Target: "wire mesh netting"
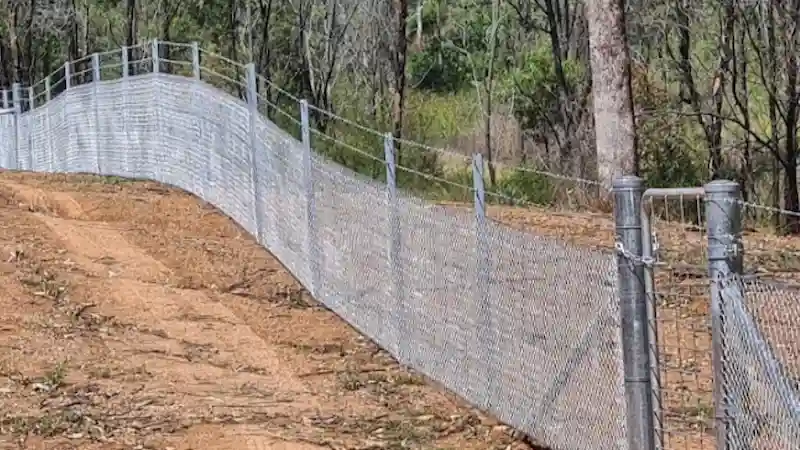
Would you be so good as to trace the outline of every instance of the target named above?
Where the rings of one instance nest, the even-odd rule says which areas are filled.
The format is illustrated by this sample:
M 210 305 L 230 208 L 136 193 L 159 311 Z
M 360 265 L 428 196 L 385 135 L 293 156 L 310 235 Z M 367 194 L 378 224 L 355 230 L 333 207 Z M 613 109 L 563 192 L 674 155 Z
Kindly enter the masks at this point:
M 664 449 L 714 449 L 714 416 L 711 323 L 709 309 L 709 285 L 706 266 L 707 236 L 703 198 L 699 196 L 671 195 L 667 196 L 651 196 L 645 199 L 643 206 L 650 219 L 654 254 L 657 262 L 653 268 L 654 284 L 653 296 L 654 306 L 654 354 L 657 358 L 658 366 L 655 379 L 661 383 L 654 386 L 660 399 L 660 415 L 656 421 L 657 433 L 663 440 L 662 444 Z
M 761 450 L 797 448 L 800 437 L 800 399 L 797 382 L 800 371 L 798 328 L 790 312 L 796 310 L 799 298 L 798 290 L 755 280 L 746 280 L 737 276 L 720 280 L 720 297 L 724 322 L 724 368 L 720 385 L 729 411 L 728 448 Z
M 718 384 L 728 406 L 728 447 L 736 449 L 780 449 L 797 448 L 800 437 L 800 394 L 797 389 L 800 372 L 800 327 L 796 322 L 800 285 L 798 274 L 800 245 L 793 236 L 763 232 L 766 226 L 776 225 L 782 230 L 798 217 L 796 213 L 739 202 L 745 219 L 743 239 L 746 250 L 744 275 L 735 275 L 719 281 L 719 302 L 721 306 L 723 367 Z
M 100 68 L 100 81 L 91 82 L 98 68 L 80 61 L 55 74 L 50 86 L 60 77 L 73 77 L 68 90 L 44 92 L 52 98 L 14 119 L 0 117 L 0 150 L 5 168 L 47 172 L 79 172 L 152 179 L 182 188 L 217 206 L 267 247 L 317 299 L 407 364 L 531 436 L 536 441 L 556 449 L 617 449 L 626 448 L 615 259 L 611 252 L 577 247 L 549 237 L 530 235 L 490 221 L 479 226 L 473 211 L 434 205 L 400 190 L 392 197 L 386 184 L 345 168 L 308 147 L 342 141 L 320 129 L 310 131 L 307 141 L 298 140 L 297 113 L 280 108 L 280 90 L 262 79 L 248 81 L 245 68 L 216 55 L 200 51 L 201 70 L 181 63 L 194 53 L 191 47 L 163 43 L 119 52 L 108 60 L 116 72 Z M 259 105 L 247 105 L 249 85 L 258 89 Z M 381 149 L 370 149 L 365 154 L 381 156 Z

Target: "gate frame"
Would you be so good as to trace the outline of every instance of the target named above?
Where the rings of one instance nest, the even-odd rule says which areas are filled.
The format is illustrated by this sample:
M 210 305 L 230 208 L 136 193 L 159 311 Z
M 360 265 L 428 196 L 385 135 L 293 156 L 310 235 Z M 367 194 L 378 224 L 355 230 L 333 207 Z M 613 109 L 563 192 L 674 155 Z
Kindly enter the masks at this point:
M 727 384 L 724 379 L 725 349 L 724 310 L 717 280 L 743 274 L 742 263 L 744 256 L 741 235 L 741 194 L 739 184 L 728 180 L 715 180 L 702 187 L 684 188 L 658 188 L 644 189 L 643 179 L 635 176 L 624 176 L 614 180 L 615 215 L 621 312 L 635 317 L 622 317 L 623 358 L 625 369 L 625 390 L 628 401 L 627 423 L 629 449 L 660 450 L 664 448 L 664 430 L 656 297 L 654 271 L 657 262 L 653 253 L 655 239 L 647 200 L 654 197 L 669 198 L 692 196 L 704 199 L 706 225 L 708 244 L 707 261 L 710 284 L 713 401 L 715 414 L 716 449 L 728 450 L 729 425 L 731 417 L 727 402 Z M 638 328 L 643 322 L 647 329 L 643 336 Z M 641 276 L 643 286 L 629 289 L 639 283 L 637 276 Z M 644 394 L 643 388 L 652 391 L 648 399 Z M 634 271 L 628 268 L 631 262 L 637 267 Z
M 645 272 L 644 277 L 648 319 L 648 333 L 650 348 L 649 354 L 651 369 L 651 385 L 653 393 L 653 409 L 655 425 L 655 449 L 664 449 L 664 430 L 662 396 L 661 370 L 660 363 L 658 326 L 654 268 L 657 263 L 656 233 L 653 229 L 650 215 L 649 200 L 656 197 L 666 199 L 690 196 L 705 199 L 706 191 L 702 186 L 693 188 L 650 188 L 644 191 L 639 210 L 642 226 L 642 259 L 651 263 L 645 265 Z

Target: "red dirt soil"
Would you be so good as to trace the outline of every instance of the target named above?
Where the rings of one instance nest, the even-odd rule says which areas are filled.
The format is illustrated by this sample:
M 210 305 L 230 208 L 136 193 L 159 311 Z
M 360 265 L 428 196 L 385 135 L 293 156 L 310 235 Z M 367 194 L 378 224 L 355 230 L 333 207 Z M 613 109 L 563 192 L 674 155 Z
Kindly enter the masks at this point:
M 296 450 L 333 449 L 531 449 L 507 427 L 469 407 L 428 380 L 400 367 L 385 353 L 330 312 L 314 302 L 281 265 L 228 218 L 188 194 L 153 183 L 82 176 L 40 175 L 3 173 L 0 180 L 0 449 L 273 449 Z
M 232 221 L 189 194 L 154 183 L 95 177 L 0 173 L 0 354 L 0 449 L 310 449 L 531 449 L 510 429 L 472 408 L 423 377 L 398 366 L 387 354 L 312 299 L 282 266 Z M 704 276 L 705 238 L 697 227 L 674 223 L 656 224 L 664 263 L 656 271 L 656 288 L 660 296 L 661 350 L 667 448 L 693 450 L 713 448 L 708 282 Z M 586 247 L 610 249 L 614 241 L 613 222 L 608 214 L 561 212 L 545 209 L 489 206 L 489 215 L 507 225 Z M 776 236 L 750 229 L 744 235 L 748 263 L 786 280 L 800 280 L 800 238 Z

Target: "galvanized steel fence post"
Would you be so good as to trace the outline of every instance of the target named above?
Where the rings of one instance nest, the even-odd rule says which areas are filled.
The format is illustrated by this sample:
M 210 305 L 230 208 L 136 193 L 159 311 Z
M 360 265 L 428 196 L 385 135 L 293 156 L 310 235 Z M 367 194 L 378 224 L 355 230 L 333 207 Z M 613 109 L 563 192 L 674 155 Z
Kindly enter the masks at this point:
M 129 50 L 127 46 L 122 46 L 121 51 L 121 60 L 122 78 L 124 79 L 129 76 Z
M 102 168 L 101 157 L 102 151 L 100 147 L 102 134 L 100 126 L 99 93 L 100 88 L 99 85 L 101 78 L 100 61 L 98 52 L 92 55 L 93 91 L 93 109 L 96 134 L 98 134 L 94 140 L 96 168 L 98 174 L 102 174 Z
M 640 212 L 644 188 L 642 179 L 634 176 L 624 176 L 614 180 L 613 184 L 618 273 L 618 284 L 622 329 L 622 341 L 625 390 L 628 448 L 632 450 L 655 450 L 655 434 L 652 390 L 647 300 L 644 281 L 645 271 L 642 255 L 642 226 Z
M 477 354 L 485 362 L 491 361 L 495 342 L 492 335 L 493 329 L 491 321 L 492 312 L 489 303 L 489 288 L 490 266 L 486 216 L 484 176 L 484 162 L 482 154 L 476 153 L 472 159 L 475 218 L 476 222 L 476 265 L 477 271 L 475 281 L 475 297 L 477 317 L 475 321 L 477 328 L 474 338 L 479 348 L 479 352 L 470 356 L 474 358 Z M 475 394 L 483 394 L 484 398 L 479 401 L 479 405 L 490 409 L 491 389 L 496 378 L 492 372 L 492 364 L 485 363 L 487 373 L 483 374 L 478 373 L 478 378 L 483 384 Z
M 14 127 L 15 131 L 14 148 L 12 156 L 13 166 L 11 169 L 20 170 L 19 159 L 22 142 L 21 137 L 21 116 L 22 112 L 21 103 L 21 87 L 19 83 L 12 83 L 12 97 L 14 113 Z
M 152 148 L 151 155 L 147 155 L 153 158 L 158 164 L 162 164 L 162 149 L 166 148 L 165 139 L 165 134 L 163 128 L 163 121 L 161 117 L 161 110 L 158 106 L 157 102 L 153 102 L 151 106 L 155 118 L 156 126 L 154 131 L 155 135 L 154 139 L 151 139 Z M 161 72 L 160 49 L 160 44 L 158 39 L 154 39 L 151 44 L 151 50 L 152 68 L 153 74 L 158 74 Z M 161 92 L 160 84 L 156 83 L 155 88 L 156 92 L 156 96 L 160 96 Z
M 223 132 L 215 132 L 211 146 L 210 151 L 205 153 L 205 183 L 202 185 L 207 198 L 211 198 L 211 193 L 215 184 L 213 168 L 213 155 L 222 150 L 224 146 L 222 138 Z M 193 77 L 197 81 L 202 81 L 201 68 L 201 61 L 199 43 L 194 40 L 191 44 L 192 62 L 191 60 Z
M 26 132 L 28 147 L 26 162 L 26 170 L 32 171 L 34 170 L 33 147 L 34 146 L 32 125 L 33 127 L 33 115 L 28 113 L 28 129 Z M 35 92 L 32 86 L 27 89 L 28 106 L 27 113 L 33 111 L 35 99 Z
M 392 285 L 391 290 L 394 302 L 386 307 L 391 311 L 395 311 L 395 317 L 387 313 L 387 320 L 391 321 L 386 325 L 388 330 L 392 330 L 394 334 L 389 340 L 390 344 L 396 346 L 397 356 L 402 363 L 406 363 L 409 357 L 404 350 L 407 346 L 405 341 L 408 337 L 406 333 L 404 293 L 400 260 L 401 245 L 400 226 L 398 211 L 398 205 L 396 171 L 394 138 L 391 133 L 386 133 L 384 137 L 384 153 L 386 169 L 386 191 L 388 207 L 389 234 L 388 257 Z
M 48 172 L 55 172 L 55 156 L 54 154 L 56 145 L 54 141 L 55 139 L 54 135 L 52 132 L 50 106 L 49 104 L 52 99 L 52 89 L 50 77 L 46 76 L 44 80 L 45 94 L 45 107 L 47 108 L 45 111 L 45 130 L 47 134 L 47 150 Z
M 741 236 L 741 220 L 740 188 L 737 183 L 726 180 L 716 180 L 705 185 L 705 210 L 708 233 L 708 274 L 711 281 L 710 297 L 711 305 L 712 342 L 712 361 L 714 376 L 714 402 L 716 433 L 716 449 L 727 450 L 731 448 L 731 436 L 733 417 L 730 409 L 729 398 L 737 393 L 730 391 L 732 372 L 740 368 L 726 366 L 726 310 L 725 299 L 721 292 L 721 285 L 723 281 L 742 274 L 744 253 Z M 746 382 L 747 377 L 743 375 L 737 382 Z
M 126 80 L 129 76 L 130 71 L 129 67 L 130 63 L 129 58 L 130 49 L 126 46 L 121 46 L 121 72 L 122 80 Z M 128 139 L 130 139 L 128 132 L 128 108 L 124 108 L 122 112 L 123 119 L 121 124 L 122 132 L 126 137 Z M 125 168 L 124 172 L 129 173 L 134 172 L 131 166 L 131 157 L 132 159 L 131 150 L 124 153 Z M 123 103 L 127 105 L 128 103 L 128 89 L 123 89 Z
M 11 115 L 12 125 L 16 122 L 16 118 L 13 111 L 7 111 L 10 109 L 9 96 L 9 90 L 2 90 L 2 108 L 6 110 L 6 113 Z M 4 164 L 6 168 L 11 169 L 11 154 L 12 152 L 10 148 L 6 148 L 8 149 L 4 157 L 4 161 L 0 162 L 0 164 Z M 11 142 L 6 144 L 16 145 L 15 143 Z
M 72 128 L 70 125 L 70 112 L 67 106 L 67 100 L 61 109 L 62 114 L 61 117 L 64 124 L 66 124 L 66 138 L 69 144 L 71 144 L 72 136 Z M 64 64 L 64 73 L 65 87 L 61 95 L 63 95 L 67 93 L 71 87 L 71 80 L 72 76 L 71 67 L 71 61 L 67 60 Z M 59 158 L 66 166 L 67 160 L 67 148 L 72 145 L 58 145 Z
M 193 77 L 197 80 L 201 80 L 200 56 L 199 45 L 197 41 L 193 41 L 191 45 L 192 53 L 192 61 Z
M 67 60 L 64 65 L 64 73 L 65 87 L 65 91 L 70 89 L 72 86 L 72 73 L 71 66 L 72 62 L 69 60 Z
M 266 200 L 262 193 L 260 179 L 261 171 L 258 163 L 259 159 L 258 152 L 259 151 L 257 135 L 258 105 L 255 64 L 251 63 L 246 65 L 247 81 L 247 100 L 249 116 L 249 124 L 250 168 L 254 206 L 255 221 L 258 242 L 263 245 L 267 244 L 265 238 L 263 223 L 265 219 L 264 203 Z
M 313 152 L 311 147 L 310 128 L 309 108 L 306 100 L 300 100 L 301 122 L 301 132 L 304 149 L 303 158 L 303 172 L 305 188 L 306 204 L 307 234 L 307 254 L 309 269 L 311 280 L 311 286 L 308 287 L 312 295 L 316 297 L 319 295 L 319 272 L 318 243 L 316 233 L 316 213 L 314 193 Z
M 153 73 L 156 74 L 160 72 L 160 66 L 159 43 L 158 39 L 153 39 L 151 46 L 151 51 L 152 65 Z

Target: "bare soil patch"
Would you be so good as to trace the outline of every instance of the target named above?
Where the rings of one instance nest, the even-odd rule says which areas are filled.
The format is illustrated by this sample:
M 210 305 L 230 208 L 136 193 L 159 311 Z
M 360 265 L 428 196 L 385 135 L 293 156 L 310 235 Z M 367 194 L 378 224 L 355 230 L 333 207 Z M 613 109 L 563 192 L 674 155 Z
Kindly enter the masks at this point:
M 92 177 L 3 173 L 0 177 L 0 342 L 0 449 L 287 449 L 530 449 L 507 427 L 469 407 L 424 378 L 401 367 L 386 354 L 308 296 L 280 264 L 226 217 L 189 195 L 154 183 Z

